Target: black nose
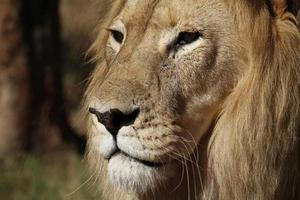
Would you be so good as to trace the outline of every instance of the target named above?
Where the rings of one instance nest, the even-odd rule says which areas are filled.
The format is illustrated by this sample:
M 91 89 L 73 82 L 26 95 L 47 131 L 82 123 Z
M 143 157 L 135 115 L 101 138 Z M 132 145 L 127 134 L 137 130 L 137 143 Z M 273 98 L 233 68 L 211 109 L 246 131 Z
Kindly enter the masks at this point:
M 97 109 L 93 108 L 89 108 L 89 112 L 95 115 L 100 123 L 104 125 L 107 130 L 115 137 L 117 136 L 119 130 L 124 126 L 128 126 L 133 124 L 139 113 L 139 109 L 137 109 L 127 114 L 124 113 L 118 109 L 112 109 L 104 113 L 99 112 Z

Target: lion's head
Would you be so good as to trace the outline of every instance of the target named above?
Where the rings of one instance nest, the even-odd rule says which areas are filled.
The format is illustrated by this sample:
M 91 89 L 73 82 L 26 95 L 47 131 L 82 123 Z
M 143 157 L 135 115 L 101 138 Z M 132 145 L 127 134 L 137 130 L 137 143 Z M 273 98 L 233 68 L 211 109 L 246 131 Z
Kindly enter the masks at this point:
M 101 31 L 92 48 L 98 65 L 93 73 L 86 95 L 86 108 L 90 110 L 89 121 L 89 160 L 104 185 L 115 188 L 114 197 L 124 199 L 123 193 L 143 199 L 192 199 L 196 198 L 209 199 L 272 199 L 283 197 L 295 197 L 299 194 L 298 173 L 298 125 L 300 109 L 299 72 L 300 57 L 299 52 L 300 37 L 296 19 L 297 1 L 269 0 L 185 0 L 151 0 L 147 1 L 127 0 L 118 0 L 108 4 L 110 10 L 101 26 Z M 290 182 L 296 189 L 285 187 Z

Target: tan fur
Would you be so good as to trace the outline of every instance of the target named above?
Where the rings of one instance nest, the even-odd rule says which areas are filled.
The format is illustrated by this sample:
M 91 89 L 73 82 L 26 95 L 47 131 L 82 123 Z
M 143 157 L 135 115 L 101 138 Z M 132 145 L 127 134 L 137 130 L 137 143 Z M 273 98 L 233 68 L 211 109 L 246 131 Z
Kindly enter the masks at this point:
M 158 133 L 164 130 L 160 125 L 172 127 L 173 134 L 189 140 L 186 130 L 198 144 L 184 143 L 188 150 L 182 155 L 185 159 L 185 168 L 182 182 L 178 188 L 178 180 L 161 185 L 157 182 L 152 188 L 152 192 L 144 194 L 119 190 L 108 181 L 107 172 L 107 163 L 99 154 L 96 139 L 99 135 L 94 121 L 89 120 L 90 133 L 88 159 L 92 167 L 92 172 L 100 181 L 103 192 L 107 199 L 201 199 L 205 200 L 218 199 L 226 200 L 239 199 L 300 199 L 300 157 L 299 131 L 300 109 L 300 56 L 299 52 L 300 40 L 296 17 L 289 11 L 287 2 L 283 0 L 263 1 L 259 0 L 231 0 L 189 1 L 185 4 L 175 0 L 148 1 L 128 7 L 124 0 L 118 0 L 109 5 L 110 9 L 100 29 L 108 28 L 117 15 L 121 15 L 129 34 L 119 53 L 115 54 L 105 48 L 109 36 L 104 30 L 91 48 L 98 65 L 93 74 L 86 95 L 86 109 L 96 99 L 106 105 L 117 107 L 125 111 L 130 107 L 132 98 L 142 108 L 141 119 L 136 122 L 136 127 L 150 126 L 157 131 L 129 136 L 138 138 L 146 146 L 159 146 L 152 137 L 163 137 Z M 156 47 L 161 30 L 174 27 L 181 13 L 185 13 L 186 19 L 181 18 L 180 23 L 192 24 L 194 17 L 192 13 L 196 3 L 199 7 L 198 21 L 209 24 L 206 29 L 218 34 L 219 43 L 203 43 L 203 50 L 192 53 L 195 57 L 178 59 L 184 69 L 175 77 L 179 84 L 169 85 L 173 72 L 168 70 L 156 72 L 162 65 L 171 65 L 166 56 L 167 52 L 160 47 Z M 200 121 L 200 128 L 192 121 L 198 117 L 197 113 L 207 116 L 204 121 Z M 162 160 L 168 162 L 168 157 L 156 157 L 152 155 L 146 158 L 152 161 Z M 199 69 L 191 68 L 196 62 L 190 62 L 190 58 L 198 61 Z M 140 11 L 134 15 L 130 14 L 134 6 Z M 182 153 L 182 146 L 178 145 L 178 149 L 173 149 L 177 153 Z M 175 97 L 184 105 L 176 107 Z M 171 138 L 164 137 L 161 142 L 167 144 Z M 182 96 L 173 96 L 173 92 L 178 92 L 179 88 Z M 208 31 L 206 38 L 217 37 Z M 202 55 L 206 62 L 203 66 L 199 60 Z M 172 65 L 171 69 L 176 70 L 180 66 Z M 171 110 L 172 106 L 183 111 Z M 217 47 L 217 56 L 214 52 L 213 47 Z M 155 111 L 154 119 L 149 119 Z M 168 153 L 172 159 L 174 154 Z M 172 33 L 166 32 L 166 37 Z M 201 157 L 196 160 L 195 155 Z M 199 75 L 197 70 L 202 70 Z M 163 95 L 158 91 L 164 91 Z

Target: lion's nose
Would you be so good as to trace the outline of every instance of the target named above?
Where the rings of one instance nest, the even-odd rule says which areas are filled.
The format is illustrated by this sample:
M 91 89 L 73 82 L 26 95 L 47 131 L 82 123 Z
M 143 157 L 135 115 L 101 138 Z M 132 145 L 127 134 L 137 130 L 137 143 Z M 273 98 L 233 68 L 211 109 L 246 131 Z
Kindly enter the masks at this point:
M 135 109 L 135 110 L 129 113 L 124 113 L 118 109 L 112 109 L 106 112 L 102 113 L 97 110 L 98 109 L 93 108 L 89 108 L 89 112 L 95 115 L 100 123 L 104 125 L 107 130 L 111 133 L 113 137 L 116 137 L 118 133 L 119 130 L 124 126 L 128 126 L 133 124 L 139 113 L 139 109 Z

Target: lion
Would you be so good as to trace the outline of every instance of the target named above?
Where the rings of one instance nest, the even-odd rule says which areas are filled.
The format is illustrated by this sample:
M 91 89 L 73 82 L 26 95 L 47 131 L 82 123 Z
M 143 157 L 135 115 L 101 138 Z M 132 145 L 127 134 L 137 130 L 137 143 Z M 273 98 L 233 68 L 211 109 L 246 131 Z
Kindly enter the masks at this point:
M 105 1 L 104 8 L 110 8 L 99 27 L 100 32 L 90 51 L 97 65 L 90 79 L 86 93 L 84 111 L 87 115 L 89 133 L 87 159 L 103 195 L 107 199 L 173 200 L 192 199 L 212 200 L 255 199 L 300 199 L 300 146 L 299 142 L 300 98 L 300 35 L 298 30 L 296 16 L 299 9 L 298 1 L 270 0 L 151 0 L 144 1 L 129 0 Z

